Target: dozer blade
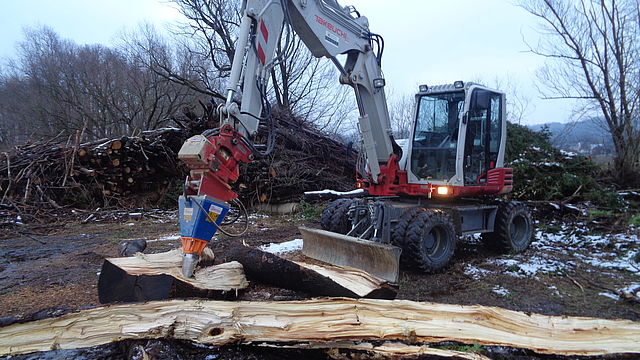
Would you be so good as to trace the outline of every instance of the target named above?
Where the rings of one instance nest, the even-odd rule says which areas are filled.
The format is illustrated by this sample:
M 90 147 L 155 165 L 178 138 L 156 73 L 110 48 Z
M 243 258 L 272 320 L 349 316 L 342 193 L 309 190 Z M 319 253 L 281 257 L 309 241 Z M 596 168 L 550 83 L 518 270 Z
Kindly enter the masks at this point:
M 333 265 L 354 267 L 365 271 L 373 275 L 393 283 L 397 283 L 399 275 L 399 260 L 401 252 L 401 248 L 394 246 L 361 239 L 332 232 L 304 227 L 299 227 L 303 237 L 303 254 L 307 256 Z

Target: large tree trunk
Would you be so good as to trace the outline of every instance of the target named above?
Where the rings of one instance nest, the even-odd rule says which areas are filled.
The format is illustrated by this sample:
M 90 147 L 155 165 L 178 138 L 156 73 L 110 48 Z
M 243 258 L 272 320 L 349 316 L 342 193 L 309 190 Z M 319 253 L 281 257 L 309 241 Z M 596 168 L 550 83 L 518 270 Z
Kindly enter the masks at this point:
M 621 128 L 617 133 L 612 131 L 614 144 L 616 153 L 614 159 L 614 175 L 620 186 L 627 187 L 633 187 L 639 183 L 638 174 L 639 176 L 638 161 L 640 157 L 638 145 L 639 146 L 640 139 L 636 139 L 630 140 L 630 136 L 625 133 L 628 133 Z M 618 132 L 619 136 L 615 136 Z
M 640 323 L 624 320 L 612 320 L 559 316 L 547 316 L 482 306 L 469 306 L 389 300 L 335 298 L 279 302 L 235 302 L 192 300 L 177 300 L 109 306 L 87 310 L 54 318 L 7 326 L 0 329 L 0 356 L 58 349 L 89 347 L 127 339 L 156 338 L 169 338 L 189 340 L 218 346 L 230 343 L 323 343 L 340 341 L 397 340 L 413 344 L 428 342 L 454 341 L 530 349 L 539 353 L 571 355 L 599 355 L 617 353 L 640 353 Z
M 326 265 L 317 265 L 300 262 L 294 262 L 255 248 L 241 245 L 234 245 L 228 253 L 227 258 L 241 263 L 249 279 L 284 288 L 304 291 L 314 295 L 325 296 L 362 297 L 388 299 L 394 299 L 398 290 L 385 281 L 359 269 Z

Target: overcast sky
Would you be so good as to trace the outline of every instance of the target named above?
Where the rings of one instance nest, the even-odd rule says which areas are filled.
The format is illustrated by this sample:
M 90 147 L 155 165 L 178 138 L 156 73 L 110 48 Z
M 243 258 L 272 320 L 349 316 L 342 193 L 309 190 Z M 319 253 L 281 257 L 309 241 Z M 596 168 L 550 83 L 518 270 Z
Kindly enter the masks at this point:
M 508 77 L 521 94 L 531 98 L 531 107 L 524 123 L 531 124 L 555 121 L 565 122 L 570 120 L 571 102 L 560 100 L 541 100 L 534 85 L 536 69 L 542 65 L 543 59 L 528 52 L 522 37 L 534 45 L 538 38 L 535 19 L 509 0 L 340 0 L 341 5 L 354 5 L 369 21 L 371 30 L 384 36 L 386 45 L 383 62 L 388 91 L 395 96 L 415 93 L 419 84 L 432 84 L 450 83 L 456 80 L 482 79 L 488 86 L 493 86 L 497 77 L 504 82 Z M 99 43 L 110 45 L 117 41 L 117 34 L 132 29 L 142 22 L 149 22 L 158 26 L 181 20 L 180 16 L 166 0 L 24 0 L 20 1 L 0 0 L 2 7 L 0 14 L 0 57 L 5 58 L 15 56 L 15 44 L 22 39 L 24 27 L 48 25 L 63 37 L 82 43 Z

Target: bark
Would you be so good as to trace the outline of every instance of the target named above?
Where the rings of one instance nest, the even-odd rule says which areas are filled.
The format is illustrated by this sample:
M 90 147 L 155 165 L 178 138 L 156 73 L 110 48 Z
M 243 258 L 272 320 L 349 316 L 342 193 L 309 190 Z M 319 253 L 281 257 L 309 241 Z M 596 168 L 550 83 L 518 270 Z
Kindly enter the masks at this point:
M 619 353 L 640 353 L 640 323 L 624 320 L 609 320 L 579 317 L 553 316 L 526 313 L 491 307 L 381 300 L 337 298 L 279 302 L 238 302 L 189 300 L 178 300 L 108 306 L 65 315 L 60 317 L 7 326 L 0 329 L 0 356 L 58 349 L 68 349 L 94 346 L 129 339 L 156 338 L 173 338 L 220 346 L 231 343 L 269 343 L 304 344 L 308 346 L 318 343 L 394 340 L 412 344 L 449 341 L 530 349 L 538 353 L 569 355 L 601 355 Z
M 327 296 L 361 297 L 391 299 L 395 298 L 397 290 L 385 281 L 358 269 L 325 265 L 317 265 L 291 261 L 269 253 L 264 252 L 258 249 L 240 245 L 236 245 L 230 249 L 227 258 L 239 262 L 243 265 L 249 279 L 288 289 L 301 290 L 314 295 Z

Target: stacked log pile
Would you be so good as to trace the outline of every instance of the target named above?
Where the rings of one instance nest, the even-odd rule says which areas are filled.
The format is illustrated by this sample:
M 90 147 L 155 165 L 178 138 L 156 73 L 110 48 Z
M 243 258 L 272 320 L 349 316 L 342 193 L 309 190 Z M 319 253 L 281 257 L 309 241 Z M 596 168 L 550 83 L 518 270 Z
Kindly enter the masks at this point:
M 105 139 L 75 146 L 70 146 L 47 143 L 33 143 L 17 148 L 13 152 L 4 154 L 5 160 L 0 166 L 0 186 L 2 190 L 2 203 L 16 207 L 60 208 L 64 206 L 84 207 L 93 206 L 116 205 L 118 203 L 108 203 L 111 199 L 119 201 L 134 193 L 147 192 L 162 194 L 180 173 L 176 152 L 183 140 L 182 130 L 174 127 L 141 133 L 140 136 Z
M 188 138 L 216 125 L 213 105 L 205 107 L 204 116 L 197 116 L 189 111 L 174 121 L 179 126 L 142 132 L 138 135 L 80 143 L 69 140 L 62 145 L 54 141 L 32 142 L 0 155 L 0 224 L 36 221 L 49 211 L 71 208 L 89 209 L 114 206 L 122 208 L 156 207 L 174 202 L 166 194 L 173 192 L 174 198 L 188 170 L 176 157 L 183 142 Z M 258 157 L 253 163 L 243 166 L 240 180 L 234 185 L 245 203 L 283 202 L 300 200 L 304 191 L 331 188 L 346 190 L 354 185 L 355 154 L 343 144 L 310 128 L 287 113 L 275 114 L 279 129 L 275 150 L 267 157 Z M 266 129 L 260 128 L 258 139 L 266 137 Z

